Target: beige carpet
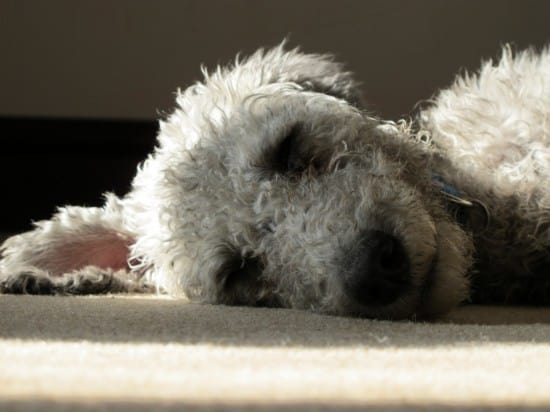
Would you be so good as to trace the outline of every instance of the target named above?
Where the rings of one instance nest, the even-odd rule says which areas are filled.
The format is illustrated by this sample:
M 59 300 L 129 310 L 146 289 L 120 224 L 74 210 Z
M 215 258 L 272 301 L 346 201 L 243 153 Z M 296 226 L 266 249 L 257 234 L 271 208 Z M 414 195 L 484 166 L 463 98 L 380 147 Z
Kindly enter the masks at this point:
M 464 410 L 550 411 L 550 309 L 463 307 L 438 323 L 389 322 L 322 316 L 300 311 L 198 305 L 160 297 L 87 297 L 75 298 L 0 296 L 0 411 L 37 410 L 90 411 L 94 410 L 153 411 L 189 410 L 194 411 L 227 410 L 294 411 L 325 410 L 357 411 L 364 410 L 391 411 L 403 410 L 452 411 Z

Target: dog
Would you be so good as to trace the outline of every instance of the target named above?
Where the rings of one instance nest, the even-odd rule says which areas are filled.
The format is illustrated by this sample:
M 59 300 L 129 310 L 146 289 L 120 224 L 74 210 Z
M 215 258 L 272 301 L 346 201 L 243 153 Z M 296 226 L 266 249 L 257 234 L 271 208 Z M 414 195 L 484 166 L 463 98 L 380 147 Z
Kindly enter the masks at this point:
M 107 194 L 102 208 L 63 207 L 48 221 L 37 222 L 33 231 L 11 237 L 1 246 L 0 291 L 4 293 L 54 294 L 80 294 L 159 291 L 208 303 L 305 309 L 329 314 L 390 319 L 437 316 L 464 302 L 516 304 L 550 304 L 550 50 L 514 52 L 506 46 L 498 62 L 486 61 L 477 73 L 460 75 L 448 89 L 441 91 L 409 121 L 384 121 L 368 112 L 355 77 L 330 56 L 304 53 L 281 45 L 209 73 L 203 70 L 205 79 L 178 93 L 176 110 L 160 123 L 157 147 L 139 167 L 130 192 L 122 198 Z

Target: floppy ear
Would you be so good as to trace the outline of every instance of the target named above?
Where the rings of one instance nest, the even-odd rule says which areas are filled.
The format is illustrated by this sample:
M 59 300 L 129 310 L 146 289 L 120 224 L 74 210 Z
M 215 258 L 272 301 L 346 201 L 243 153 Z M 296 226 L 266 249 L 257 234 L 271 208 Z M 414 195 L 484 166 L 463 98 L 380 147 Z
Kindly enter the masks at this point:
M 265 53 L 261 50 L 249 58 L 245 64 L 264 66 L 268 68 L 263 71 L 273 74 L 272 82 L 293 82 L 308 90 L 326 94 L 342 99 L 359 108 L 365 106 L 359 83 L 355 80 L 353 73 L 345 69 L 344 65 L 336 61 L 331 54 L 309 54 L 300 52 L 298 48 L 285 52 L 285 41 L 283 43 Z
M 59 286 L 61 277 L 67 274 L 77 274 L 83 271 L 88 275 L 103 275 L 128 270 L 128 249 L 133 240 L 132 236 L 124 227 L 120 201 L 111 194 L 103 208 L 61 207 L 51 220 L 38 222 L 33 230 L 7 239 L 0 249 L 2 256 L 0 263 L 0 288 L 3 292 L 26 293 L 41 293 L 32 289 L 40 286 L 35 282 L 43 282 L 43 293 L 55 293 L 45 286 L 48 282 L 45 278 Z M 88 293 L 82 289 L 81 293 Z
M 364 108 L 365 102 L 359 84 L 355 79 L 351 72 L 344 70 L 343 64 L 337 62 L 329 55 L 306 55 L 296 61 L 294 66 L 289 74 L 297 76 L 292 80 L 307 90 L 325 94 L 341 99 L 345 100 L 350 104 L 358 108 Z
M 230 95 L 234 98 L 238 96 L 245 97 L 256 92 L 259 86 L 275 83 L 293 83 L 301 86 L 304 90 L 327 94 L 346 101 L 358 108 L 362 108 L 364 104 L 360 86 L 351 72 L 345 69 L 344 65 L 336 61 L 332 55 L 326 54 L 313 54 L 303 53 L 297 48 L 287 50 L 285 41 L 279 45 L 269 50 L 260 49 L 241 61 L 238 57 L 233 66 L 219 67 L 209 74 L 203 67 L 204 83 L 199 83 L 180 94 L 180 106 L 186 110 L 192 110 L 193 106 L 185 103 L 185 98 L 195 102 L 194 96 L 214 91 L 210 99 L 218 104 L 224 104 L 217 94 L 221 90 L 226 90 L 229 85 L 239 85 L 238 89 L 230 87 Z

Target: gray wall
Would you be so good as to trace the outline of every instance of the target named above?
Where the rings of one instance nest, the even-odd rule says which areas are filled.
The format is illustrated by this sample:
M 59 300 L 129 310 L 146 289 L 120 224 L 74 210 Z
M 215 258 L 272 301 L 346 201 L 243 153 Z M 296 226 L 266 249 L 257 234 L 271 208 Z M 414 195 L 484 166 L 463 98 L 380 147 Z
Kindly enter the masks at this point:
M 518 46 L 542 45 L 550 40 L 550 1 L 538 0 L 212 0 L 151 1 L 125 0 L 34 0 L 0 0 L 0 115 L 93 117 L 151 119 L 173 107 L 173 92 L 178 87 L 184 87 L 200 77 L 199 64 L 204 63 L 209 67 L 228 61 L 239 51 L 247 53 L 261 46 L 275 45 L 287 35 L 291 45 L 301 45 L 305 51 L 333 52 L 350 67 L 364 83 L 365 94 L 373 109 L 389 118 L 408 113 L 417 101 L 429 97 L 436 88 L 447 85 L 459 68 L 476 68 L 482 57 L 496 56 L 500 45 L 512 41 Z

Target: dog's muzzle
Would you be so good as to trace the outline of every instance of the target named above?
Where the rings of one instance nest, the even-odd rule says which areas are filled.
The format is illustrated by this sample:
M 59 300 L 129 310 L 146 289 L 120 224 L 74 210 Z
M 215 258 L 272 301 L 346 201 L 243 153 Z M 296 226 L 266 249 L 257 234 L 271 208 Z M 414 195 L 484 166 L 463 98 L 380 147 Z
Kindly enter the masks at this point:
M 365 233 L 347 254 L 347 266 L 343 274 L 343 284 L 345 292 L 358 303 L 369 306 L 381 306 L 390 304 L 400 297 L 408 288 L 410 284 L 410 261 L 402 242 L 394 236 L 382 231 L 374 230 Z

